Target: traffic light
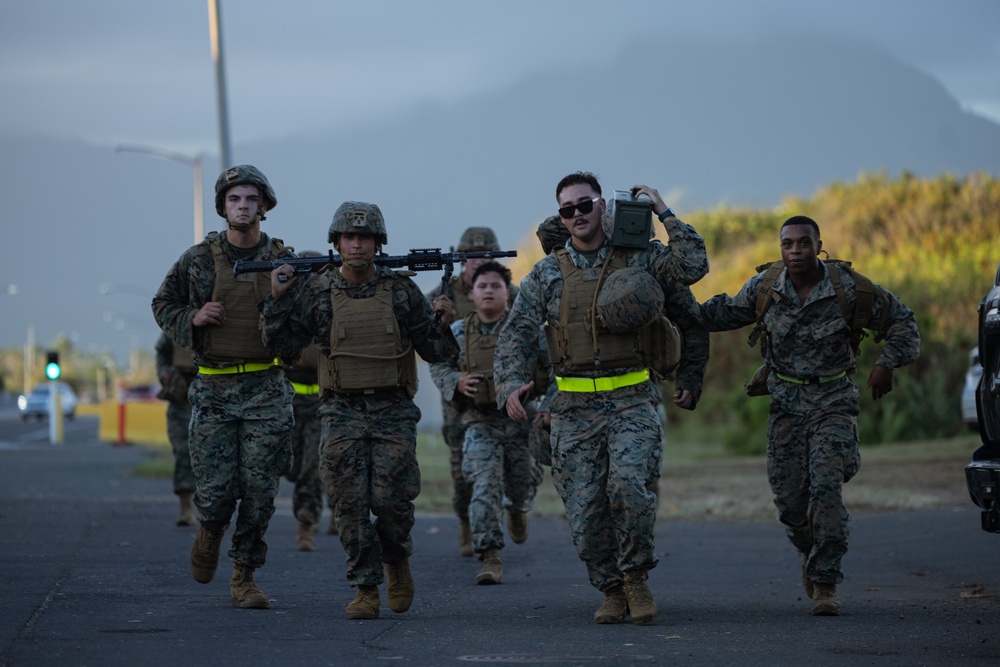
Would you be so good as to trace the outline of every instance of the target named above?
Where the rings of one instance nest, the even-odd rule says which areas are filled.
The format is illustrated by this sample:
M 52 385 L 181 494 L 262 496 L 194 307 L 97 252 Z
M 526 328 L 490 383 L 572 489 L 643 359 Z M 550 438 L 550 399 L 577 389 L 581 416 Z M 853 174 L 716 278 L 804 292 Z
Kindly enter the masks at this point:
M 45 375 L 50 380 L 57 380 L 61 375 L 61 369 L 59 361 L 59 353 L 54 351 L 49 351 L 47 354 L 47 360 L 45 368 Z

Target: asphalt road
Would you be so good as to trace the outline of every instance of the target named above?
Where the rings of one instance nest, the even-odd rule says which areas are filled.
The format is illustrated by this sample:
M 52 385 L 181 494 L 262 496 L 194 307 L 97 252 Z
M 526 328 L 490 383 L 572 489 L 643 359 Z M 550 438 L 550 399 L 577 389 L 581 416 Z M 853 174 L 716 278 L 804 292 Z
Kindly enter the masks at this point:
M 99 665 L 422 665 L 503 664 L 618 665 L 999 665 L 1000 653 L 1000 536 L 981 532 L 975 506 L 856 517 L 840 595 L 846 611 L 841 617 L 812 617 L 800 583 L 797 557 L 777 524 L 661 523 L 658 527 L 659 564 L 649 580 L 661 612 L 651 625 L 596 626 L 591 620 L 601 596 L 589 586 L 562 519 L 532 517 L 528 542 L 504 549 L 504 584 L 485 588 L 473 584 L 480 562 L 457 554 L 457 521 L 451 516 L 420 515 L 416 522 L 412 563 L 418 593 L 406 614 L 392 614 L 384 600 L 380 620 L 347 621 L 343 609 L 353 596 L 345 580 L 344 554 L 336 538 L 320 533 L 316 553 L 296 552 L 289 486 L 284 483 L 268 536 L 268 564 L 256 573 L 259 584 L 272 600 L 271 610 L 236 610 L 230 606 L 227 562 L 208 586 L 193 582 L 187 565 L 195 529 L 174 527 L 177 506 L 168 481 L 134 477 L 129 470 L 149 454 L 141 447 L 99 444 L 94 420 L 76 419 L 63 445 L 49 445 L 46 424 L 23 424 L 0 413 L 0 666 Z

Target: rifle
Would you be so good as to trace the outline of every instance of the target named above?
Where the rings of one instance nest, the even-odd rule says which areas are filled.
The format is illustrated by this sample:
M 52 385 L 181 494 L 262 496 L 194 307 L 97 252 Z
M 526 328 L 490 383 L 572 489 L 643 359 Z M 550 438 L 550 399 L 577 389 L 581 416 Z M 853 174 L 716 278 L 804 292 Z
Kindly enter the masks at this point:
M 411 249 L 409 255 L 392 256 L 378 253 L 374 258 L 374 264 L 394 268 L 406 268 L 413 272 L 439 270 L 444 269 L 445 273 L 442 285 L 446 285 L 453 272 L 453 264 L 471 259 L 491 259 L 505 257 L 517 257 L 517 251 L 441 252 L 441 248 L 429 248 L 425 249 Z M 316 272 L 328 265 L 339 267 L 344 263 L 339 255 L 334 255 L 332 248 L 326 255 L 258 261 L 237 260 L 234 264 L 234 271 L 236 275 L 255 272 L 270 272 L 281 265 L 290 265 L 296 274 L 306 274 Z
M 375 264 L 392 268 L 404 268 L 416 272 L 421 271 L 444 270 L 441 286 L 441 293 L 447 296 L 447 287 L 453 272 L 453 264 L 471 259 L 491 259 L 503 257 L 517 257 L 517 251 L 505 251 L 441 252 L 441 248 L 427 248 L 423 249 L 411 249 L 408 255 L 394 256 L 379 254 L 374 257 Z M 282 265 L 290 265 L 296 274 L 306 274 L 318 271 L 329 265 L 336 267 L 342 266 L 342 257 L 335 255 L 331 249 L 326 256 L 319 256 L 295 258 L 281 258 L 270 261 L 253 261 L 237 260 L 234 264 L 235 275 L 254 272 L 269 272 Z M 438 323 L 443 313 L 437 309 L 434 313 L 434 323 Z M 280 274 L 279 281 L 285 282 L 286 277 Z

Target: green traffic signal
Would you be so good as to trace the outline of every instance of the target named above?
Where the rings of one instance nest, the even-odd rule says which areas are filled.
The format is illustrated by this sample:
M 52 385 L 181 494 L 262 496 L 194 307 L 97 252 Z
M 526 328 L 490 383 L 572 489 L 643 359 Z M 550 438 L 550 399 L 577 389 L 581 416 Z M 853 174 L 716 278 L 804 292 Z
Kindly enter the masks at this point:
M 47 352 L 47 362 L 45 368 L 45 375 L 50 380 L 57 380 L 61 375 L 61 369 L 59 361 L 59 356 L 57 352 Z

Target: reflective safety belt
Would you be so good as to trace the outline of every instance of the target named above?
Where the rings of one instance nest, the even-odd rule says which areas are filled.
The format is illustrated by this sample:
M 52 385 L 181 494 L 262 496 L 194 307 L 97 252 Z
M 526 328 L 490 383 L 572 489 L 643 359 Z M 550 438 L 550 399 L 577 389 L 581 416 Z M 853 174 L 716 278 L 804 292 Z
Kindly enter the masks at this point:
M 642 370 L 615 376 L 592 378 L 556 377 L 557 386 L 560 391 L 575 392 L 590 392 L 607 391 L 639 384 L 650 379 L 650 372 L 648 368 Z
M 279 364 L 280 360 L 276 359 L 269 363 L 260 363 L 242 364 L 221 368 L 198 367 L 199 374 L 210 375 L 215 375 L 236 374 L 258 372 L 267 370 Z
M 315 395 L 319 394 L 321 389 L 319 384 L 306 384 L 293 382 L 289 381 L 297 395 Z
M 827 377 L 813 377 L 805 379 L 800 379 L 787 376 L 779 373 L 774 373 L 778 378 L 784 381 L 796 384 L 805 385 L 818 384 L 822 384 L 842 378 L 846 376 L 848 372 L 844 371 L 835 375 Z

